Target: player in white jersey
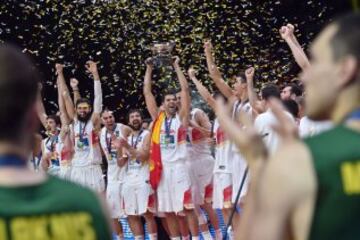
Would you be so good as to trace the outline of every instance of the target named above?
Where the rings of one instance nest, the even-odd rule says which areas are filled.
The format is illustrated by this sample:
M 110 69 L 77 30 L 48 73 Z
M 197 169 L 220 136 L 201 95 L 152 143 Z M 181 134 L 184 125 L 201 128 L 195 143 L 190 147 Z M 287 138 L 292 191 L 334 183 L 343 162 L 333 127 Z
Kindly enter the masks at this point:
M 113 224 L 114 229 L 117 235 L 117 239 L 123 239 L 123 231 L 119 218 L 125 216 L 124 211 L 121 203 L 123 201 L 121 192 L 124 181 L 125 173 L 125 166 L 119 166 L 118 163 L 118 154 L 118 150 L 113 146 L 113 142 L 117 139 L 125 138 L 130 135 L 131 129 L 127 126 L 116 122 L 112 111 L 106 109 L 102 112 L 101 116 L 102 122 L 105 126 L 101 129 L 100 136 L 100 143 L 108 164 L 107 175 L 107 179 L 106 196 Z
M 198 222 L 194 210 L 193 198 L 191 192 L 191 183 L 189 173 L 186 164 L 186 131 L 189 119 L 190 100 L 188 84 L 184 75 L 179 65 L 179 59 L 177 56 L 173 64 L 181 87 L 181 95 L 182 107 L 177 114 L 176 99 L 175 94 L 164 94 L 163 103 L 163 107 L 165 111 L 160 111 L 156 103 L 155 98 L 151 92 L 151 83 L 152 65 L 148 60 L 144 83 L 144 94 L 147 108 L 153 120 L 160 124 L 156 133 L 153 128 L 152 136 L 160 141 L 157 145 L 161 155 L 162 171 L 161 177 L 157 189 L 158 211 L 165 213 L 170 233 L 172 239 L 180 239 L 180 233 L 178 227 L 176 216 L 180 213 L 185 213 L 193 239 L 198 239 L 199 235 Z M 150 158 L 155 158 L 153 150 Z
M 189 168 L 192 184 L 195 207 L 196 207 L 196 213 L 198 217 L 200 230 L 204 239 L 212 239 L 208 226 L 206 217 L 202 210 L 206 212 L 215 230 L 216 235 L 216 239 L 222 239 L 221 229 L 219 227 L 219 221 L 216 213 L 212 207 L 213 189 L 213 174 L 215 159 L 212 157 L 209 142 L 209 138 L 211 135 L 211 124 L 208 117 L 204 111 L 198 108 L 192 108 L 190 115 L 190 125 L 188 129 L 187 140 L 187 152 L 188 150 L 187 164 Z M 176 93 L 178 108 L 181 108 L 181 93 Z
M 206 41 L 204 45 L 205 54 L 207 62 L 207 66 L 211 77 L 217 87 L 224 96 L 230 101 L 236 100 L 233 111 L 233 118 L 235 118 L 237 114 L 237 111 L 241 108 L 246 108 L 246 102 L 248 102 L 247 83 L 245 75 L 242 73 L 234 77 L 235 81 L 231 88 L 224 80 L 220 71 L 216 65 L 214 58 L 212 54 L 212 45 L 210 41 Z M 236 148 L 233 145 L 230 150 L 232 154 L 229 155 L 231 159 L 232 169 L 232 177 L 233 185 L 232 202 L 236 204 L 235 199 L 238 191 L 239 191 L 241 181 L 244 177 L 246 166 L 247 165 L 244 159 Z M 248 183 L 245 183 L 241 197 L 245 196 Z M 238 105 L 239 109 L 236 109 Z M 249 111 L 252 112 L 252 110 Z
M 105 185 L 101 167 L 102 159 L 99 141 L 99 135 L 101 124 L 100 116 L 102 108 L 102 93 L 100 79 L 97 68 L 96 63 L 92 61 L 88 61 L 86 65 L 87 70 L 91 73 L 94 79 L 94 101 L 93 112 L 89 100 L 85 99 L 79 99 L 76 103 L 76 114 L 71 129 L 74 142 L 74 155 L 72 161 L 71 180 L 88 187 L 98 192 L 103 192 L 105 189 Z
M 69 179 L 70 173 L 70 168 L 72 152 L 69 130 L 68 126 L 69 120 L 68 114 L 66 110 L 66 96 L 68 96 L 68 90 L 66 86 L 63 71 L 63 65 L 57 63 L 56 66 L 58 92 L 58 101 L 60 113 L 60 117 L 53 115 L 47 116 L 41 98 L 40 91 L 38 95 L 37 106 L 38 115 L 46 130 L 48 137 L 42 141 L 42 158 L 41 163 L 44 170 L 48 171 L 48 173 Z M 41 85 L 39 89 L 41 91 Z M 70 103 L 72 107 L 74 106 Z
M 152 189 L 149 183 L 149 163 L 148 165 L 150 146 L 150 138 L 151 134 L 148 130 L 142 129 L 142 115 L 140 110 L 136 109 L 131 109 L 128 114 L 128 124 L 133 130 L 132 134 L 127 137 L 127 141 L 122 142 L 126 150 L 127 158 L 125 177 L 122 192 L 125 215 L 126 213 L 130 227 L 136 240 L 144 240 L 144 231 L 141 216 L 145 218 L 147 225 L 147 229 L 149 233 L 150 240 L 157 240 L 157 227 L 153 212 L 154 214 L 156 209 L 155 202 L 155 193 Z
M 217 120 L 215 120 L 212 134 L 216 141 L 216 150 L 213 181 L 213 192 L 212 205 L 214 209 L 221 209 L 224 217 L 225 222 L 227 222 L 231 212 L 231 208 L 232 204 L 231 202 L 232 194 L 232 174 L 231 170 L 232 166 L 230 160 L 231 148 L 231 144 L 227 137 L 218 124 Z M 202 97 L 209 105 L 213 110 L 215 107 L 215 99 L 209 92 L 200 82 L 196 77 L 194 69 L 190 68 L 188 74 L 191 79 L 195 85 L 199 93 Z

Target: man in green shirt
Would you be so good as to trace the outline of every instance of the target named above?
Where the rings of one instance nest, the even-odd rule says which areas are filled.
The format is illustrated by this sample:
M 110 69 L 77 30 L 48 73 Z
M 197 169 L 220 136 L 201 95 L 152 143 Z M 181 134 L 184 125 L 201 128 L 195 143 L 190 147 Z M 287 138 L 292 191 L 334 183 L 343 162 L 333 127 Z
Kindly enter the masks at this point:
M 36 173 L 27 168 L 27 160 L 31 154 L 33 134 L 38 130 L 38 121 L 36 113 L 36 97 L 39 77 L 34 65 L 20 50 L 12 46 L 2 45 L 0 49 L 0 94 L 1 98 L 0 105 L 0 240 L 73 239 L 111 240 L 111 233 L 102 203 L 95 193 L 72 183 L 41 173 Z
M 333 129 L 308 139 L 302 142 L 296 137 L 297 127 L 288 122 L 281 110 L 281 105 L 275 102 L 272 109 L 280 123 L 275 129 L 282 138 L 279 148 L 275 153 L 267 157 L 261 139 L 250 125 L 245 123 L 248 127 L 242 131 L 238 129 L 226 114 L 222 105 L 218 103 L 217 114 L 221 125 L 240 148 L 246 151 L 245 155 L 249 163 L 251 178 L 251 187 L 241 223 L 235 231 L 236 239 L 242 239 L 251 240 L 255 239 L 268 240 L 295 239 L 327 240 L 334 239 L 340 240 L 360 239 L 360 79 L 360 13 L 348 15 L 338 19 L 325 28 L 312 44 L 310 65 L 303 69 L 301 76 L 306 92 L 305 99 L 307 116 L 314 120 L 320 120 L 331 119 L 336 125 Z

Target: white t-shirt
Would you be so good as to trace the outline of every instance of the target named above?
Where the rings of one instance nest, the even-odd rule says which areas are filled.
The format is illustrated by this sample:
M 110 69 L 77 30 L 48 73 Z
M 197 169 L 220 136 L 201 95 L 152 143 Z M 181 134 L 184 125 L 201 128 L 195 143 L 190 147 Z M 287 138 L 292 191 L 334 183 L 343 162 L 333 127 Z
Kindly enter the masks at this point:
M 108 168 L 107 173 L 109 182 L 114 181 L 123 181 L 125 173 L 125 167 L 120 168 L 117 164 L 117 150 L 113 148 L 111 148 L 111 141 L 112 135 L 111 133 L 107 131 L 106 127 L 103 127 L 101 131 L 100 138 L 100 140 L 101 146 L 106 157 L 108 164 Z M 117 123 L 113 132 L 116 138 L 123 138 L 122 132 L 123 124 L 119 123 Z
M 74 156 L 72 162 L 72 166 L 78 167 L 85 166 L 94 165 L 98 165 L 102 163 L 102 159 L 99 141 L 99 137 L 98 133 L 94 129 L 92 121 L 90 120 L 86 123 L 75 120 L 72 129 L 72 135 L 74 139 L 75 146 L 74 147 Z
M 234 103 L 232 113 L 232 119 L 235 120 L 240 112 L 244 112 L 251 120 L 252 118 L 252 108 L 249 101 L 240 102 L 239 100 Z M 235 153 L 240 153 L 239 149 L 232 143 L 231 150 Z
M 254 125 L 255 129 L 259 132 L 262 137 L 265 144 L 270 153 L 274 153 L 276 150 L 279 144 L 279 140 L 280 140 L 278 135 L 272 128 L 272 126 L 276 125 L 278 123 L 277 120 L 271 111 L 270 109 L 263 113 L 258 115 L 255 120 Z M 295 125 L 295 120 L 289 112 L 285 111 L 285 113 L 294 123 Z
M 130 185 L 142 184 L 149 180 L 149 166 L 147 161 L 145 162 L 141 162 L 140 160 L 134 159 L 130 159 L 130 157 L 127 163 L 126 176 L 124 179 L 126 185 L 127 184 L 132 184 Z M 151 133 L 147 130 L 141 130 L 139 135 L 136 136 L 132 135 L 127 138 L 128 142 L 133 148 L 137 149 L 141 149 L 145 140 L 147 136 L 147 135 Z
M 303 138 L 313 136 L 318 134 L 324 131 L 328 130 L 333 127 L 333 125 L 331 121 L 316 121 L 310 120 L 307 116 L 303 116 L 305 117 L 301 118 L 299 128 L 299 134 L 301 138 Z
M 168 119 L 166 117 L 161 127 L 160 134 L 160 138 L 161 158 L 163 164 L 169 163 L 173 163 L 179 161 L 186 162 L 187 152 L 187 142 L 186 144 L 187 129 L 182 126 L 180 118 L 178 114 L 174 118 Z
M 224 131 L 221 128 L 219 124 L 217 119 L 215 119 L 213 131 L 214 131 L 214 135 L 216 139 L 216 149 L 215 160 L 214 173 L 231 173 L 232 165 L 230 161 L 231 157 L 234 153 L 231 150 L 231 143 L 228 138 Z
M 200 159 L 200 156 L 205 157 L 211 157 L 211 150 L 209 145 L 207 141 L 207 137 L 199 130 L 195 128 L 191 127 L 189 129 L 189 135 L 188 133 L 190 143 L 188 148 L 189 154 L 192 158 L 191 161 L 195 160 Z M 195 116 L 197 112 L 202 112 L 202 110 L 194 108 L 191 112 L 191 119 L 195 121 Z

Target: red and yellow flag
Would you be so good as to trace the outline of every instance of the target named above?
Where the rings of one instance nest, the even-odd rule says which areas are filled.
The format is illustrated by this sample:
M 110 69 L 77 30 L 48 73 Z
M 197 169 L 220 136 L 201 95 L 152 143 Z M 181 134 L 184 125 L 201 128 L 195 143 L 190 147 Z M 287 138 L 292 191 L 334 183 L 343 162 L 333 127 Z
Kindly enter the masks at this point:
M 159 116 L 158 116 L 153 125 L 151 136 L 150 160 L 149 162 L 150 174 L 150 183 L 153 189 L 156 190 L 160 181 L 161 177 L 162 169 L 161 152 L 160 143 L 160 138 L 161 128 L 163 123 L 165 119 L 165 114 L 164 112 L 160 112 Z

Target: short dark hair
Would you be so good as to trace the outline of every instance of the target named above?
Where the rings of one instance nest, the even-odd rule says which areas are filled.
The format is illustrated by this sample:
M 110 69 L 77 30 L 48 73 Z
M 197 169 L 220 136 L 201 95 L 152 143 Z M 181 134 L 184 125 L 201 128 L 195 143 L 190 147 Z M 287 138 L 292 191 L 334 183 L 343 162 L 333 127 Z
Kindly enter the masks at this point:
M 102 113 L 108 112 L 112 114 L 114 117 L 114 112 L 108 108 L 107 107 L 103 109 L 100 115 L 101 116 L 104 114 Z
M 75 106 L 77 108 L 79 104 L 86 103 L 91 107 L 92 106 L 90 101 L 86 98 L 81 98 L 77 100 Z
M 288 100 L 284 100 L 283 103 L 285 107 L 288 111 L 289 112 L 291 113 L 294 118 L 297 118 L 299 113 L 299 107 L 296 101 L 294 100 L 290 99 Z
M 278 87 L 276 85 L 272 84 L 268 84 L 263 87 L 261 91 L 261 95 L 264 100 L 268 100 L 272 97 L 275 98 L 280 99 L 280 91 Z
M 130 109 L 127 114 L 127 122 L 129 122 L 129 118 L 132 113 L 139 113 L 142 119 L 143 119 L 143 114 L 141 110 L 139 109 Z
M 299 86 L 294 83 L 289 83 L 291 84 L 288 84 L 284 87 L 290 87 L 291 94 L 295 94 L 297 96 L 301 96 L 302 94 L 302 90 Z
M 47 118 L 47 119 L 51 119 L 55 121 L 54 122 L 57 124 L 55 125 L 61 125 L 60 117 L 58 115 L 52 114 L 53 115 L 49 115 Z
M 334 54 L 334 59 L 337 60 L 344 56 L 348 54 L 352 55 L 358 59 L 360 59 L 360 44 L 359 46 L 360 38 L 360 13 L 351 13 L 337 18 L 333 23 L 338 27 L 337 31 L 330 41 L 331 48 Z
M 26 115 L 35 103 L 38 90 L 38 84 L 40 81 L 39 73 L 30 59 L 18 48 L 14 46 L 6 44 L 2 44 L 0 47 L 0 94 L 1 98 L 0 105 L 0 140 L 3 140 L 13 142 L 17 142 L 23 135 L 25 120 Z
M 169 95 L 173 95 L 176 99 L 176 94 L 180 91 L 178 91 L 174 89 L 172 89 L 164 91 L 162 97 L 161 102 L 163 103 L 165 101 L 165 97 Z

